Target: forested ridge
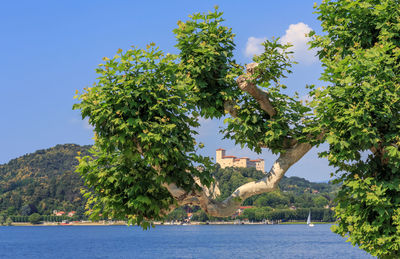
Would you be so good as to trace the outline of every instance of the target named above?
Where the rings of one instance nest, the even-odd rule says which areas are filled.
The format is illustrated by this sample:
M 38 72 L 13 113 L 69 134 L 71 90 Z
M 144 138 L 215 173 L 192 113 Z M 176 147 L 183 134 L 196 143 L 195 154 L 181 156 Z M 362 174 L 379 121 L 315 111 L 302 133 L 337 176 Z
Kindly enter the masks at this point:
M 85 201 L 80 192 L 84 186 L 79 174 L 74 171 L 78 161 L 75 156 L 82 155 L 88 155 L 90 146 L 81 146 L 73 144 L 64 144 L 31 153 L 12 160 L 0 166 L 0 214 L 26 216 L 36 212 L 42 215 L 51 215 L 53 210 L 76 211 L 83 212 Z M 283 178 L 279 185 L 279 191 L 254 196 L 246 200 L 244 204 L 259 208 L 276 209 L 280 210 L 292 207 L 301 208 L 320 208 L 332 206 L 334 197 L 337 187 L 327 183 L 314 183 L 302 178 L 293 176 Z M 221 194 L 218 199 L 224 199 L 239 186 L 247 182 L 261 179 L 265 174 L 252 168 L 229 168 L 221 169 L 218 165 L 213 174 L 218 183 Z M 173 212 L 170 218 L 177 219 L 177 218 Z
M 47 149 L 39 150 L 12 160 L 5 164 L 0 165 L 0 214 L 15 215 L 27 215 L 37 212 L 43 215 L 51 215 L 53 210 L 63 210 L 67 211 L 83 209 L 84 205 L 84 201 L 79 191 L 83 186 L 83 182 L 78 174 L 74 172 L 78 162 L 76 158 L 79 152 L 87 156 L 90 146 L 81 146 L 73 144 L 63 144 Z

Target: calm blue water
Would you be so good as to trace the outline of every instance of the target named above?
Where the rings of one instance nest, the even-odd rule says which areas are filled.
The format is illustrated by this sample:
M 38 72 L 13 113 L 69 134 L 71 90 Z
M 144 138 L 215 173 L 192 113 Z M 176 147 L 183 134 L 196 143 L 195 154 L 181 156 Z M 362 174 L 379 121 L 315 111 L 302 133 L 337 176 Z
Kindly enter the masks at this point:
M 202 226 L 159 226 L 148 231 L 144 231 L 137 227 L 115 226 L 65 226 L 33 227 L 0 227 L 0 258 L 53 258 L 57 259 L 68 258 L 223 258 L 324 258 L 373 258 L 364 252 L 352 246 L 329 229 L 330 225 L 317 225 L 313 228 L 302 225 L 204 225 Z

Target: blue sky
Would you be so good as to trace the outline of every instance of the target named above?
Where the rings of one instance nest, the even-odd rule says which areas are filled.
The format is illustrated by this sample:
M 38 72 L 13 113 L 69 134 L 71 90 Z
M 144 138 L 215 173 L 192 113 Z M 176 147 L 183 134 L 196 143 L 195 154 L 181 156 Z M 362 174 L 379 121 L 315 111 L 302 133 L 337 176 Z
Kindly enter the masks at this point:
M 96 81 L 95 69 L 103 56 L 113 56 L 118 48 L 127 49 L 132 45 L 143 47 L 153 41 L 165 52 L 176 53 L 174 36 L 172 32 L 178 20 L 186 20 L 189 13 L 210 11 L 217 4 L 224 13 L 225 25 L 232 27 L 236 37 L 236 60 L 242 64 L 251 62 L 251 56 L 256 53 L 263 38 L 280 37 L 295 44 L 295 59 L 300 62 L 294 68 L 294 73 L 283 81 L 291 92 L 297 91 L 305 98 L 307 93 L 304 86 L 308 84 L 323 85 L 318 79 L 322 70 L 319 62 L 305 46 L 304 32 L 311 29 L 321 34 L 320 24 L 313 9 L 314 1 L 287 1 L 145 1 L 42 1 L 2 1 L 1 6 L 0 27 L 1 37 L 0 88 L 1 92 L 0 113 L 0 164 L 27 153 L 65 143 L 92 144 L 93 133 L 89 125 L 81 120 L 79 112 L 71 109 L 74 102 L 73 97 L 76 89 L 80 90 Z M 203 120 L 198 139 L 206 145 L 201 153 L 214 157 L 216 148 L 226 148 L 228 155 L 246 156 L 265 159 L 267 169 L 271 166 L 275 158 L 267 150 L 258 155 L 234 145 L 231 141 L 222 141 L 217 131 L 223 122 L 215 120 Z M 317 158 L 317 150 L 313 150 L 297 164 L 290 169 L 287 175 L 296 175 L 314 181 L 328 180 L 333 169 L 329 168 L 326 161 Z

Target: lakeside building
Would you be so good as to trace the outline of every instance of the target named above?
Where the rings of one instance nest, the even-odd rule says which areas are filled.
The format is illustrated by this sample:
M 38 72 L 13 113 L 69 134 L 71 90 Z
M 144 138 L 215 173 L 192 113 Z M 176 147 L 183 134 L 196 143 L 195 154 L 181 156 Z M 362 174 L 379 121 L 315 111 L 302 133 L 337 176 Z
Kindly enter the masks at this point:
M 54 210 L 53 213 L 55 216 L 64 216 L 66 213 L 64 211 L 60 211 Z
M 71 211 L 68 213 L 68 217 L 73 217 L 76 213 L 76 211 Z
M 225 150 L 221 148 L 216 150 L 216 163 L 217 163 L 222 167 L 220 168 L 233 167 L 252 168 L 256 168 L 256 170 L 261 170 L 259 171 L 265 172 L 264 167 L 264 159 L 249 160 L 251 159 L 247 157 L 244 157 L 238 158 L 235 156 L 226 156 L 225 151 Z

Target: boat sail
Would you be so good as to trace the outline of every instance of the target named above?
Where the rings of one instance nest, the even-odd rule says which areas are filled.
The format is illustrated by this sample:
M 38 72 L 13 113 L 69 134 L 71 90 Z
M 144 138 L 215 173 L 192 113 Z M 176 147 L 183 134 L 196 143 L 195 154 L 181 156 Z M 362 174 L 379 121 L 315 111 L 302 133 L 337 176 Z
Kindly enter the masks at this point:
M 311 223 L 311 213 L 309 210 L 309 214 L 307 220 L 307 225 L 310 227 L 314 227 L 314 224 Z

